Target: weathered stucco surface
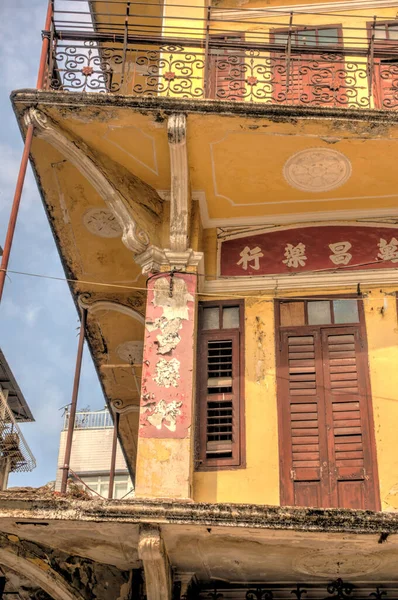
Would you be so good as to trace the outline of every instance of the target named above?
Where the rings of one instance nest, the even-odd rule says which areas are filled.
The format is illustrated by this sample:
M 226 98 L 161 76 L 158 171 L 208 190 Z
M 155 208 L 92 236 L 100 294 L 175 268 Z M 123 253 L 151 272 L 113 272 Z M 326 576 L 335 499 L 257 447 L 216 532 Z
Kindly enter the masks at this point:
M 263 580 L 265 559 L 267 567 L 267 581 L 307 581 L 310 574 L 325 577 L 348 574 L 353 581 L 398 581 L 396 566 L 398 558 L 398 514 L 332 509 L 283 508 L 270 506 L 229 504 L 202 504 L 178 501 L 127 501 L 75 500 L 67 498 L 41 497 L 39 493 L 0 493 L 0 567 L 10 568 L 10 560 L 14 560 L 13 569 L 20 572 L 24 564 L 23 577 L 31 578 L 32 569 L 36 568 L 41 586 L 48 579 L 57 583 L 62 579 L 65 590 L 81 600 L 94 598 L 112 600 L 127 600 L 130 579 L 145 559 L 158 561 L 161 544 L 173 570 L 180 574 L 195 572 L 204 584 L 220 577 L 223 581 L 246 582 Z M 143 532 L 158 531 L 159 535 L 153 542 L 143 537 Z M 70 600 L 67 595 L 60 595 L 54 600 Z

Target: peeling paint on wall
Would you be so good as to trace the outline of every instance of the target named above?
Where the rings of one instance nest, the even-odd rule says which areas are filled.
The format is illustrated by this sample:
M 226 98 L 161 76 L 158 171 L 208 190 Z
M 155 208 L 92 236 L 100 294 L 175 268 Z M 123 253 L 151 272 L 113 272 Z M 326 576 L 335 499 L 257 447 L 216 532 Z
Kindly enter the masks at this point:
M 140 436 L 160 438 L 184 438 L 189 436 L 191 424 L 194 344 L 194 319 L 195 313 L 194 298 L 196 287 L 196 275 L 182 273 L 175 273 L 172 278 L 167 274 L 149 280 L 145 330 L 145 336 L 140 423 Z
M 163 315 L 166 319 L 173 319 L 178 318 L 188 320 L 189 314 L 188 302 L 193 302 L 194 298 L 188 291 L 184 279 L 174 277 L 172 295 L 170 298 L 170 283 L 169 278 L 163 277 L 157 279 L 154 286 L 154 295 L 152 303 L 154 307 L 162 307 Z
M 176 432 L 176 422 L 177 418 L 181 413 L 180 407 L 182 406 L 182 402 L 173 401 L 167 404 L 162 398 L 154 407 L 153 404 L 144 406 L 144 411 L 150 411 L 150 415 L 147 418 L 148 422 L 160 431 L 164 425 L 169 431 Z
M 156 364 L 156 374 L 154 380 L 158 386 L 162 386 L 168 388 L 172 386 L 174 387 L 178 387 L 178 381 L 180 378 L 180 362 L 175 357 L 169 361 L 162 359 Z
M 169 320 L 163 316 L 158 318 L 152 323 L 148 321 L 145 326 L 150 333 L 160 329 L 161 333 L 157 335 L 158 350 L 157 351 L 158 354 L 167 354 L 176 348 L 181 339 L 178 332 L 182 327 L 181 318 L 177 318 Z

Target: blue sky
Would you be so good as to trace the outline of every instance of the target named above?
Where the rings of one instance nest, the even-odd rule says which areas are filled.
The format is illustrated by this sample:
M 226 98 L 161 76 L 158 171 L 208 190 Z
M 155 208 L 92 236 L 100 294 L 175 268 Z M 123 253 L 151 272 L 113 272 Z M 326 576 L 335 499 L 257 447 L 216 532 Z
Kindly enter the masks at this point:
M 78 317 L 66 283 L 11 274 L 7 280 L 0 311 L 0 345 L 35 417 L 35 423 L 22 425 L 23 433 L 37 460 L 37 468 L 31 473 L 11 474 L 9 486 L 39 486 L 55 479 L 60 429 L 62 425 L 62 407 L 70 402 L 77 346 Z M 0 89 L 0 245 L 3 246 L 22 152 L 23 144 L 9 98 L 11 90 L 35 87 L 41 46 L 41 31 L 44 26 L 47 4 L 46 0 L 0 0 L 0 62 L 1 66 Z M 25 183 L 9 268 L 15 270 L 64 277 L 63 271 L 30 166 Z M 79 407 L 103 408 L 104 400 L 89 353 L 85 346 L 79 401 Z

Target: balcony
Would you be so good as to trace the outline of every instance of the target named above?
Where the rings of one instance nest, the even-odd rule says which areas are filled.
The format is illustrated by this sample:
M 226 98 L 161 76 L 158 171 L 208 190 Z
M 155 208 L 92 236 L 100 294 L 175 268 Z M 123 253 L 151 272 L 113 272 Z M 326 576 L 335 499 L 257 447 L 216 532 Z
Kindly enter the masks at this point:
M 113 428 L 113 420 L 110 412 L 106 409 L 95 411 L 93 411 L 89 410 L 82 410 L 77 412 L 75 418 L 75 422 L 74 429 L 102 429 Z M 68 429 L 70 414 L 68 410 L 64 415 L 63 432 Z
M 328 15 L 284 13 L 279 9 L 240 10 L 208 8 L 187 3 L 168 8 L 161 15 L 159 3 L 122 1 L 106 3 L 99 0 L 88 5 L 80 0 L 73 0 L 67 4 L 72 10 L 55 10 L 51 31 L 46 33 L 50 39 L 46 90 L 75 92 L 97 92 L 150 98 L 165 97 L 199 100 L 210 99 L 228 102 L 243 102 L 281 105 L 395 110 L 398 106 L 398 21 L 384 18 L 355 17 L 348 15 Z

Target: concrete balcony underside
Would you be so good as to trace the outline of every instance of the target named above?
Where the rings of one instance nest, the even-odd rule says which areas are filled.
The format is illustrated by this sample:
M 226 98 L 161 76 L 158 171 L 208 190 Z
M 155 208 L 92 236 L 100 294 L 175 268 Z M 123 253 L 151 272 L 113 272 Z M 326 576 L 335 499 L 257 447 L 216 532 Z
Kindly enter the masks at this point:
M 290 590 L 298 585 L 309 588 L 308 598 L 318 598 L 320 588 L 326 593 L 326 585 L 340 577 L 366 595 L 380 585 L 388 593 L 387 598 L 398 598 L 398 578 L 396 567 L 398 556 L 398 516 L 394 514 L 334 509 L 316 509 L 230 504 L 215 505 L 161 501 L 127 501 L 123 502 L 79 501 L 66 498 L 58 499 L 26 491 L 25 493 L 2 493 L 0 499 L 0 516 L 2 520 L 2 535 L 0 541 L 1 562 L 17 572 L 26 563 L 34 564 L 35 571 L 45 570 L 60 581 L 65 577 L 68 564 L 72 564 L 80 576 L 69 581 L 68 589 L 79 598 L 89 598 L 90 586 L 84 587 L 83 572 L 101 573 L 102 581 L 112 581 L 112 589 L 95 588 L 98 599 L 117 598 L 116 589 L 127 582 L 126 572 L 147 567 L 147 556 L 142 550 L 142 538 L 150 533 L 162 539 L 163 551 L 174 574 L 174 582 L 187 582 L 193 578 L 202 597 L 207 597 L 209 588 L 222 590 L 225 598 L 244 598 L 243 591 L 260 585 L 273 590 L 276 598 L 290 597 Z M 31 577 L 34 570 L 28 569 L 24 576 Z

